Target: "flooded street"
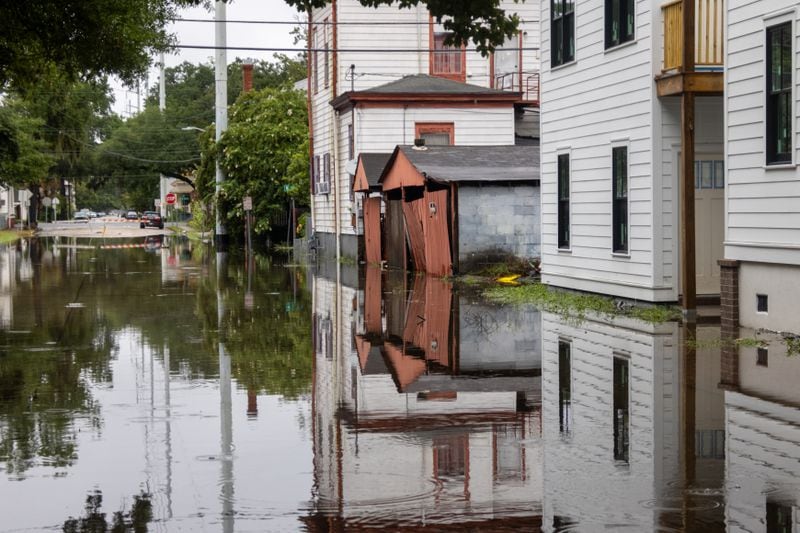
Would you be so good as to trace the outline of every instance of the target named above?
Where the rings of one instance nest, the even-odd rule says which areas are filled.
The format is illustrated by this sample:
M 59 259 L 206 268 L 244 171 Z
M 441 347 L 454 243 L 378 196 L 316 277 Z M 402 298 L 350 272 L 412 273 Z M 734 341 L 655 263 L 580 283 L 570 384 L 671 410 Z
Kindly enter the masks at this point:
M 375 528 L 444 531 L 792 531 L 797 528 L 800 463 L 800 361 L 780 342 L 752 343 L 726 338 L 713 320 L 694 326 L 598 316 L 574 319 L 528 306 L 499 306 L 486 301 L 475 288 L 455 289 L 449 280 L 332 264 L 309 269 L 289 264 L 285 257 L 223 257 L 203 245 L 172 237 L 150 236 L 118 245 L 78 239 L 38 239 L 0 248 L 0 531 L 104 531 L 118 525 L 139 531 L 321 531 Z

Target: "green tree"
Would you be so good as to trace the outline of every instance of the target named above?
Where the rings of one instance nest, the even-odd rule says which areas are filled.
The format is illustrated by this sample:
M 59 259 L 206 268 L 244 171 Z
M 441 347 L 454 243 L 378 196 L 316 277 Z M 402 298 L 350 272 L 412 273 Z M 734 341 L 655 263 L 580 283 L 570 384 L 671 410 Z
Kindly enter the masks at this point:
M 200 144 L 214 138 L 213 126 L 215 99 L 214 71 L 212 65 L 183 63 L 177 66 L 165 69 L 166 105 L 164 111 L 159 111 L 157 88 L 153 88 L 146 102 L 145 111 L 117 125 L 102 145 L 97 147 L 97 156 L 94 177 L 89 179 L 90 189 L 98 193 L 86 195 L 83 205 L 90 203 L 93 199 L 111 196 L 120 199 L 124 206 L 140 210 L 153 209 L 153 200 L 158 194 L 158 174 L 189 181 L 194 187 L 193 173 L 200 160 Z M 277 55 L 275 62 L 259 61 L 254 65 L 253 84 L 255 88 L 288 86 L 305 75 L 304 59 Z M 241 61 L 237 59 L 228 69 L 229 81 L 229 100 L 233 101 L 242 90 Z M 207 133 L 199 135 L 193 128 L 205 129 Z
M 0 85 L 32 86 L 38 83 L 41 73 L 53 64 L 71 79 L 89 79 L 113 74 L 130 83 L 143 76 L 154 52 L 168 49 L 176 40 L 164 29 L 177 14 L 180 7 L 201 4 L 201 0 L 31 0 L 0 2 L 0 9 Z
M 219 157 L 226 177 L 218 202 L 225 216 L 225 222 L 232 235 L 238 235 L 243 225 L 242 197 L 252 196 L 256 233 L 266 233 L 271 227 L 270 220 L 285 210 L 289 199 L 293 198 L 301 205 L 308 204 L 308 140 L 306 99 L 303 93 L 289 89 L 265 89 L 243 94 L 231 109 L 228 129 L 216 145 L 208 138 L 204 147 L 204 157 L 198 170 L 198 187 L 204 198 L 210 198 L 213 194 L 215 157 Z
M 53 158 L 45 153 L 47 149 L 47 142 L 38 135 L 44 122 L 31 116 L 16 102 L 11 102 L 0 108 L 0 129 L 4 140 L 2 144 L 0 159 L 0 184 L 7 186 L 26 187 L 30 184 L 39 183 L 47 174 L 53 162 Z
M 453 33 L 445 42 L 455 45 L 465 45 L 472 41 L 478 50 L 484 53 L 492 52 L 495 47 L 501 45 L 518 31 L 520 19 L 515 14 L 510 15 L 500 7 L 501 0 L 358 0 L 365 7 L 378 7 L 384 5 L 396 5 L 400 8 L 410 8 L 421 4 L 426 7 L 436 21 L 443 24 L 444 28 Z M 285 0 L 288 4 L 295 7 L 302 12 L 307 12 L 312 8 L 319 8 L 331 3 L 331 0 Z M 518 4 L 525 0 L 513 0 Z

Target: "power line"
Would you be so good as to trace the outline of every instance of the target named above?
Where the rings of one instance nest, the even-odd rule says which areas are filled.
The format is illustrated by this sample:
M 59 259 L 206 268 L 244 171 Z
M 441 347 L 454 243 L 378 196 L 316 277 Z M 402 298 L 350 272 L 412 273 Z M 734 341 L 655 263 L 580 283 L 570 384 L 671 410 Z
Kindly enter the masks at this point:
M 431 21 L 422 21 L 372 20 L 370 21 L 322 21 L 312 22 L 311 25 L 326 26 L 360 26 L 364 25 L 371 26 L 429 26 Z M 238 24 L 286 25 L 305 26 L 309 21 L 268 20 L 231 20 L 229 19 L 223 22 Z M 173 18 L 173 22 L 210 23 L 217 23 L 218 21 L 211 19 L 185 18 Z M 539 21 L 524 20 L 520 20 L 520 24 L 535 24 Z
M 273 52 L 318 52 L 322 53 L 327 52 L 350 53 L 439 53 L 443 54 L 463 51 L 470 52 L 480 52 L 477 48 L 461 49 L 457 48 L 451 49 L 409 48 L 395 49 L 363 48 L 317 48 L 277 47 L 233 46 L 220 47 L 212 45 L 199 45 L 177 44 L 174 48 L 191 49 L 215 50 L 250 51 Z M 539 51 L 540 47 L 503 47 L 501 51 Z

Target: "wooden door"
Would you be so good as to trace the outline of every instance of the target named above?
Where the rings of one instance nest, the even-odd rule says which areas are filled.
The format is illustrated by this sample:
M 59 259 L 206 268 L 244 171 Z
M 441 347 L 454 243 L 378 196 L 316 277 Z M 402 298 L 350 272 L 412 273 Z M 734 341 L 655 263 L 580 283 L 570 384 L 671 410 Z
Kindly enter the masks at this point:
M 380 265 L 382 260 L 381 247 L 381 203 L 382 201 L 380 197 L 373 197 L 371 198 L 366 198 L 363 203 L 364 231 L 366 255 L 367 263 L 371 265 Z

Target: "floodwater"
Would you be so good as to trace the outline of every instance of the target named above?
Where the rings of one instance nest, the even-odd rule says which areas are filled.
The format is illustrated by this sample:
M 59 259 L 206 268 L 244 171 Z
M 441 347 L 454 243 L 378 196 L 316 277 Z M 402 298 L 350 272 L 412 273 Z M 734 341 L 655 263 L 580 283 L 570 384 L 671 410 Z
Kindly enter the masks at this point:
M 40 239 L 0 248 L 0 531 L 11 531 L 331 531 L 368 529 L 454 531 L 796 531 L 800 488 L 800 360 L 780 344 L 730 343 L 713 323 L 690 327 L 602 317 L 567 317 L 526 306 L 497 306 L 467 288 L 458 291 L 446 280 L 333 265 L 310 269 L 289 265 L 283 257 L 219 257 L 204 246 L 164 236 L 135 241 Z

